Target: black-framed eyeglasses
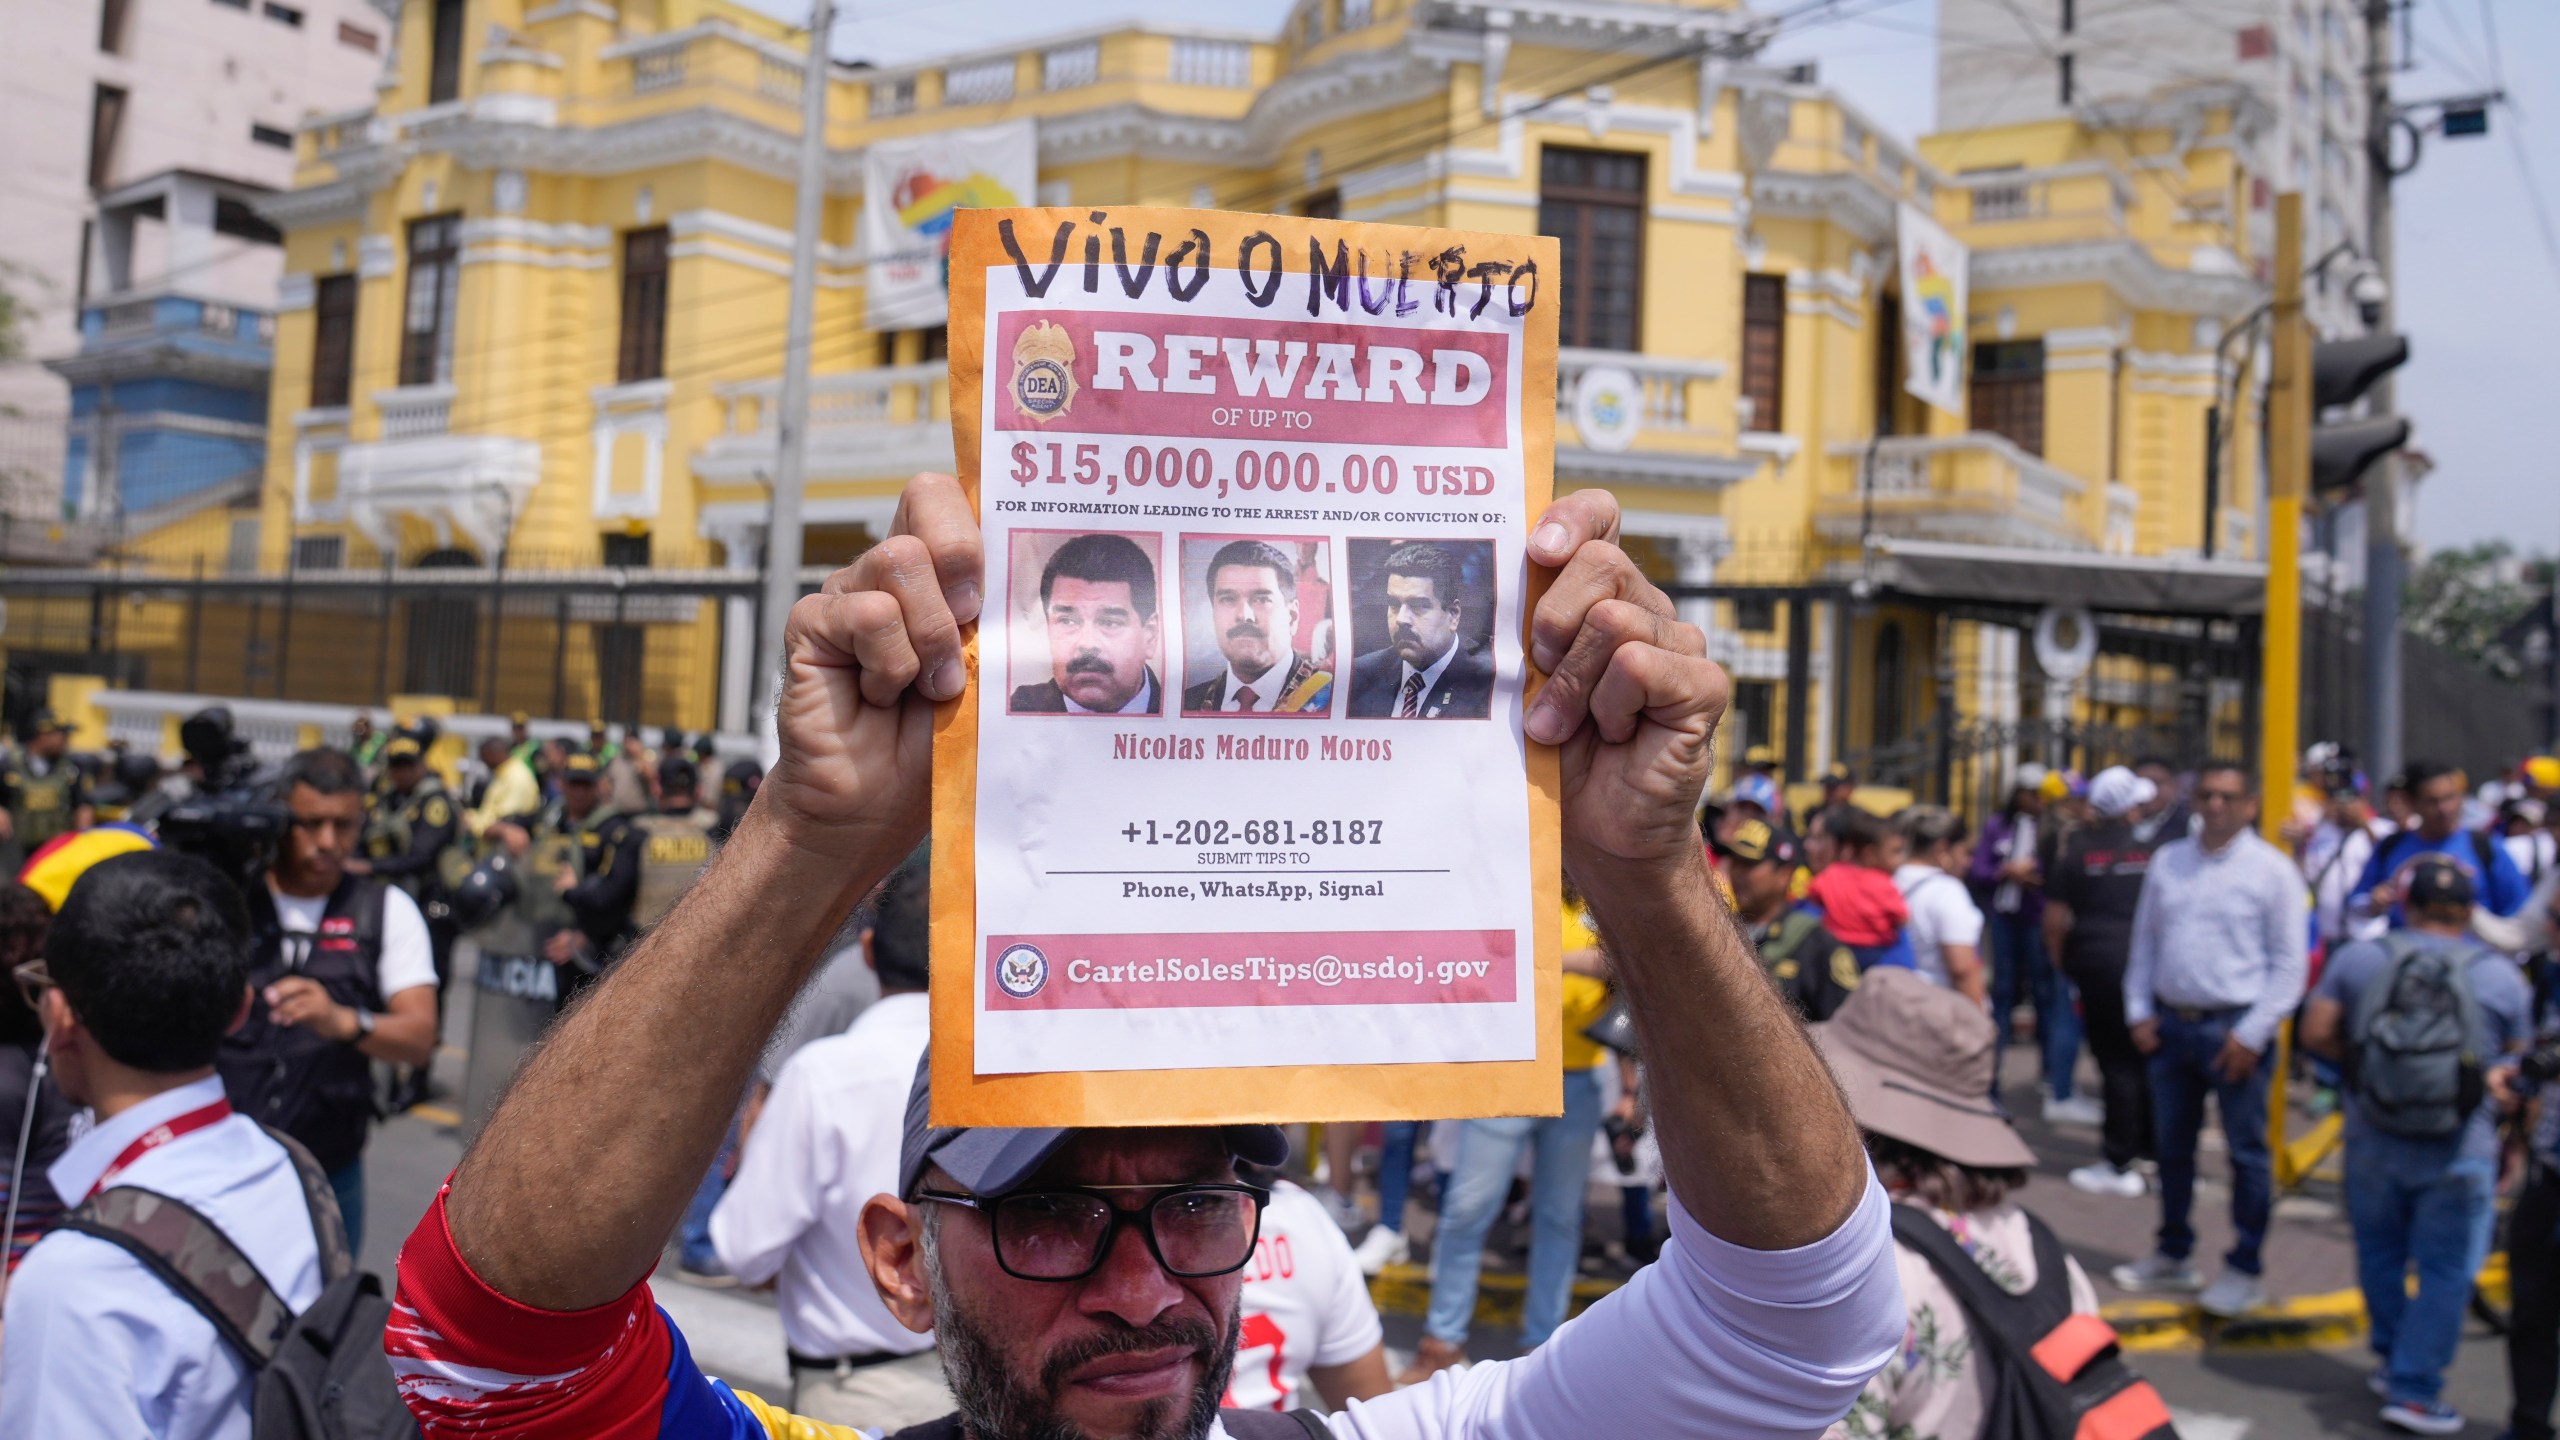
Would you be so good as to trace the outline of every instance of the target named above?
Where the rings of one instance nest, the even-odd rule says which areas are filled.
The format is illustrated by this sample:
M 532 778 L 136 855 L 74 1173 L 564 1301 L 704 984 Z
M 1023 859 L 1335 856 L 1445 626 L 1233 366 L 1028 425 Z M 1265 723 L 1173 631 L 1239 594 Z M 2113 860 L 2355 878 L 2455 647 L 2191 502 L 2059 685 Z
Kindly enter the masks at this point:
M 1099 1269 L 1123 1225 L 1139 1229 L 1159 1266 L 1177 1278 L 1202 1278 L 1232 1273 L 1250 1260 L 1271 1191 L 1241 1182 L 1169 1185 L 1063 1187 L 1017 1192 L 991 1198 L 934 1190 L 919 1191 L 919 1199 L 971 1208 L 988 1217 L 999 1266 L 1016 1279 L 1065 1282 L 1082 1279 Z M 1143 1209 L 1122 1208 L 1112 1197 L 1130 1191 L 1158 1191 Z
M 58 985 L 50 976 L 45 961 L 40 959 L 20 964 L 12 968 L 11 975 L 20 996 L 31 1010 L 41 1010 L 41 1000 L 45 991 Z

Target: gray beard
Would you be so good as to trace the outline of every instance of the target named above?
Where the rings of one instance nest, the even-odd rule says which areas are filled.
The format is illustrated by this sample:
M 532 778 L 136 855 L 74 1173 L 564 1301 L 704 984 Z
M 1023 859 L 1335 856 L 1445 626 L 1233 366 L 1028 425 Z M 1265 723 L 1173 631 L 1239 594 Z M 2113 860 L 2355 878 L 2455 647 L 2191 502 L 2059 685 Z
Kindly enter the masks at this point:
M 1179 1324 L 1115 1332 L 1064 1347 L 1049 1358 L 1035 1384 L 1022 1381 L 951 1291 L 934 1240 L 935 1226 L 926 1226 L 925 1258 L 935 1307 L 935 1333 L 945 1373 L 965 1429 L 973 1440 L 1206 1440 L 1228 1386 L 1240 1336 L 1241 1308 L 1231 1314 L 1187 1406 L 1177 1413 L 1169 1401 L 1152 1402 L 1125 1436 L 1096 1437 L 1057 1411 L 1054 1398 L 1064 1373 L 1101 1355 L 1171 1344 L 1199 1344 L 1201 1327 Z

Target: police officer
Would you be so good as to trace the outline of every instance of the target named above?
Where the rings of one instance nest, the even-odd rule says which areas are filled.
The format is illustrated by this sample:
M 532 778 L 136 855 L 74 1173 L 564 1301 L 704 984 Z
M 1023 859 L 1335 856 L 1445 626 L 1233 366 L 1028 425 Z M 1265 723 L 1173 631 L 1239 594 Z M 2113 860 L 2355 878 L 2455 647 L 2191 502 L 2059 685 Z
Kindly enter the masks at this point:
M 558 971 L 558 999 L 563 1006 L 595 979 L 635 932 L 633 916 L 639 888 L 642 836 L 632 819 L 602 803 L 602 768 L 593 754 L 581 752 L 567 755 L 561 765 L 560 797 L 529 826 L 508 823 L 493 828 L 512 855 L 523 861 L 525 872 L 518 882 L 518 910 L 532 924 L 535 952 Z
M 641 872 L 633 919 L 635 927 L 644 930 L 666 914 L 707 865 L 713 845 L 712 833 L 719 820 L 718 813 L 699 804 L 699 772 L 692 760 L 672 750 L 658 765 L 660 802 L 657 812 L 636 821 L 643 838 Z
M 461 878 L 448 869 L 461 855 L 455 848 L 460 817 L 441 779 L 426 767 L 422 744 L 412 735 L 398 735 L 382 746 L 383 775 L 371 798 L 360 853 L 345 862 L 349 874 L 380 877 L 409 896 L 426 914 L 441 998 L 449 977 L 453 930 L 442 903 L 446 887 Z
M 21 752 L 0 769 L 0 792 L 5 792 L 5 812 L 0 812 L 0 841 L 15 848 L 9 867 L 14 871 L 17 861 L 62 834 L 88 828 L 95 819 L 85 775 L 67 754 L 70 727 L 60 722 L 50 709 L 39 709 L 20 733 Z
M 712 834 L 715 843 L 723 843 L 747 813 L 763 777 L 762 765 L 751 759 L 742 759 L 732 763 L 724 773 L 717 809 L 717 818 Z
M 293 756 L 277 781 L 290 820 L 270 871 L 247 895 L 252 934 L 251 998 L 243 1024 L 224 1040 L 217 1062 L 230 1102 L 238 1111 L 296 1138 L 327 1171 L 352 1243 L 360 1247 L 364 1210 L 362 1154 L 374 1116 L 371 1060 L 424 1067 L 433 1056 L 437 1023 L 432 953 L 424 917 L 409 896 L 380 879 L 350 873 L 349 864 L 364 828 L 365 779 L 349 754 L 316 748 Z

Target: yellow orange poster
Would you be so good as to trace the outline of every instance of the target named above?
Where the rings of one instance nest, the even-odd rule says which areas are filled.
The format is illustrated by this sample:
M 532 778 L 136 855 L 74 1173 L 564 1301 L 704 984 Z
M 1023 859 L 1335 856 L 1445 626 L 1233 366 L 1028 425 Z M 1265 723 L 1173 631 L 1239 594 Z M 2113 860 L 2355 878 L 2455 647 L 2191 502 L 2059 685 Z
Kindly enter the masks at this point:
M 935 760 L 933 1099 L 937 1124 L 1092 1125 L 1552 1113 L 1558 1107 L 1556 758 L 1522 736 L 1523 699 L 1535 689 L 1521 628 L 1535 595 L 1524 542 L 1552 490 L 1557 251 L 1553 239 L 1185 210 L 1060 208 L 957 211 L 950 245 L 951 409 L 959 465 L 986 543 L 987 590 L 966 693 L 939 716 Z

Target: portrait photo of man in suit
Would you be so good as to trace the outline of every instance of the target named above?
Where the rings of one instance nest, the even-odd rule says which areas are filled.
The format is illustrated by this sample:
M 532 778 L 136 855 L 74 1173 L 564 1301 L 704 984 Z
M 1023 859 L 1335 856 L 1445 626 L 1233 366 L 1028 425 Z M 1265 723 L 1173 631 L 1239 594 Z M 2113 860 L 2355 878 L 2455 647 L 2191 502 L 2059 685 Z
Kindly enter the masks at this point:
M 1016 676 L 1037 665 L 1044 635 L 1049 678 L 1013 688 L 1008 708 L 1012 714 L 1161 715 L 1164 693 L 1154 665 L 1160 642 L 1156 561 L 1138 540 L 1120 533 L 1087 533 L 1064 540 L 1039 564 L 1036 611 L 1019 592 L 1013 604 L 1012 669 Z M 1038 550 L 1057 537 L 1039 532 L 1015 531 L 1015 584 L 1020 587 Z
M 1384 615 L 1385 644 L 1355 657 L 1349 715 L 1359 718 L 1488 719 L 1494 682 L 1494 667 L 1477 604 L 1490 609 L 1490 541 L 1395 543 L 1376 567 L 1376 584 L 1363 583 L 1353 604 Z M 1480 598 L 1469 593 L 1466 561 L 1473 559 L 1487 594 Z M 1354 579 L 1364 576 L 1360 549 L 1387 542 L 1352 541 Z M 1376 622 L 1365 619 L 1360 630 L 1364 644 Z
M 1182 709 L 1186 715 L 1319 717 L 1330 713 L 1333 685 L 1329 661 L 1330 634 L 1319 612 L 1312 629 L 1326 636 L 1325 664 L 1302 649 L 1301 558 L 1322 554 L 1323 542 L 1284 542 L 1217 536 L 1190 536 L 1182 540 L 1187 585 L 1192 571 L 1202 570 L 1199 590 L 1186 613 L 1188 659 Z M 1319 584 L 1315 590 L 1319 607 L 1329 590 Z

